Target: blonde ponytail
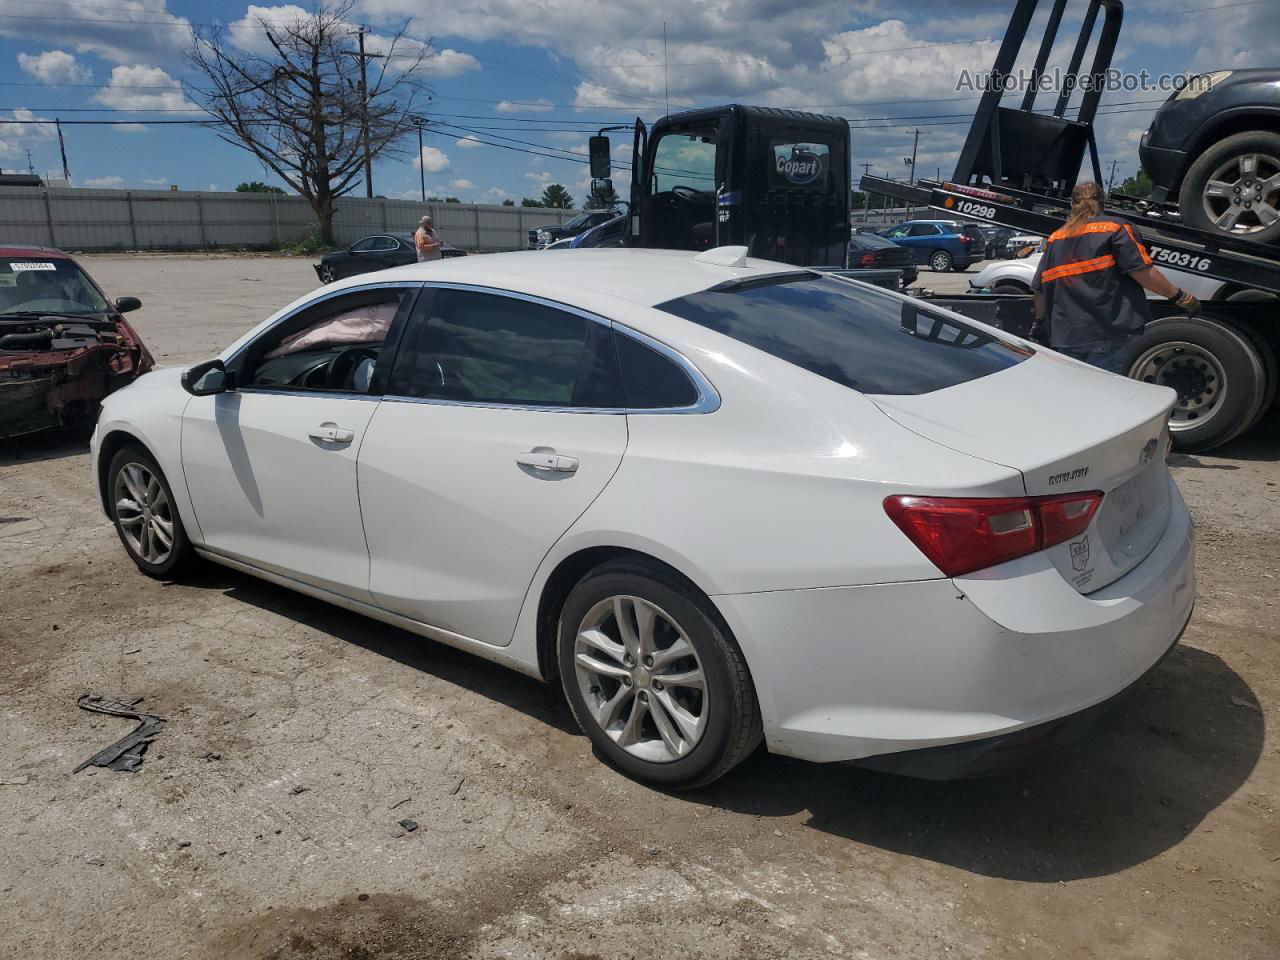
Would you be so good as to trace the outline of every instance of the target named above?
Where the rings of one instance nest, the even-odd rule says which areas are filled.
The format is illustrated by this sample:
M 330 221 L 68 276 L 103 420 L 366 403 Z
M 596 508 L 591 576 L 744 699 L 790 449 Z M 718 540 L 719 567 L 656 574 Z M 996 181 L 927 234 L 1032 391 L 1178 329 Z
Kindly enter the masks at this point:
M 1102 192 L 1100 186 L 1094 181 L 1078 183 L 1072 192 L 1072 207 L 1063 229 L 1072 231 L 1100 213 L 1102 206 Z

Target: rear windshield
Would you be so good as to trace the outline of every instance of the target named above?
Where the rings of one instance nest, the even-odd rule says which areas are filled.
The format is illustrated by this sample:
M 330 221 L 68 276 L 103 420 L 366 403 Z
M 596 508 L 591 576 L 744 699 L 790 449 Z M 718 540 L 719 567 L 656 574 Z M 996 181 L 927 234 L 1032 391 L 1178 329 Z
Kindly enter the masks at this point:
M 869 394 L 920 395 L 966 382 L 1012 367 L 1032 355 L 1031 351 L 947 315 L 929 309 L 924 303 L 835 278 L 794 275 L 776 280 L 715 288 L 660 304 L 658 308 L 728 336 L 854 390 Z

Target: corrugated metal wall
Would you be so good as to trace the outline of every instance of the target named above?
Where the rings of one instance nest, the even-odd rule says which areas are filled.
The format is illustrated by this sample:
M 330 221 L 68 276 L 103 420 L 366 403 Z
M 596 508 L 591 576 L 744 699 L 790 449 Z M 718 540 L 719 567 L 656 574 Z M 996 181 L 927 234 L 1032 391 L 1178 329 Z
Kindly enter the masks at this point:
M 266 248 L 300 240 L 315 226 L 310 206 L 301 197 L 258 194 L 2 187 L 0 191 L 0 243 L 30 243 L 72 250 L 173 250 L 230 247 Z M 443 240 L 468 251 L 487 252 L 524 249 L 529 229 L 549 223 L 564 223 L 578 212 L 573 210 L 437 203 L 345 197 L 338 201 L 334 225 L 337 242 L 347 244 L 374 232 L 412 232 L 423 213 L 430 213 Z

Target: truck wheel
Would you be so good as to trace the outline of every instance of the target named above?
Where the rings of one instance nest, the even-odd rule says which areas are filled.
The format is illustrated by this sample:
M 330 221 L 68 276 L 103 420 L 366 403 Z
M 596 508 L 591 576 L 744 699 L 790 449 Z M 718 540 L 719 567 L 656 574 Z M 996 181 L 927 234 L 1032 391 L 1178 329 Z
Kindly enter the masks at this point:
M 1245 323 L 1214 318 L 1229 328 L 1249 344 L 1257 356 L 1260 364 L 1262 375 L 1257 407 L 1248 424 L 1241 432 L 1252 428 L 1275 403 L 1280 385 L 1280 365 L 1274 351 L 1268 342 L 1254 329 Z
M 1129 373 L 1130 378 L 1171 387 L 1179 394 L 1169 418 L 1174 447 L 1185 452 L 1205 451 L 1224 443 L 1249 426 L 1260 404 L 1265 387 L 1263 365 L 1253 346 L 1230 327 L 1212 318 L 1164 318 L 1148 324 L 1137 344 L 1136 356 Z
M 1179 195 L 1179 207 L 1185 222 L 1195 228 L 1262 243 L 1280 242 L 1280 134 L 1257 130 L 1240 133 L 1224 138 L 1203 151 L 1187 171 Z
M 950 253 L 944 250 L 938 250 L 931 253 L 929 259 L 929 264 L 931 269 L 936 272 L 947 272 L 952 269 L 953 259 Z

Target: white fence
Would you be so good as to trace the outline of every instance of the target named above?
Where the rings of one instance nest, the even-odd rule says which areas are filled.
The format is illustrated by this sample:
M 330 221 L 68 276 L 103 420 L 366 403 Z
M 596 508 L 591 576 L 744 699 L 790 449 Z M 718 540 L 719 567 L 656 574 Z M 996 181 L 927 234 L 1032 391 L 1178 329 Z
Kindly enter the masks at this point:
M 77 251 L 265 248 L 301 240 L 316 224 L 310 207 L 302 197 L 269 194 L 2 187 L 0 191 L 0 243 L 30 243 Z M 334 224 L 336 240 L 345 245 L 371 233 L 413 231 L 423 213 L 430 213 L 441 238 L 464 250 L 485 252 L 525 249 L 528 231 L 540 225 L 564 223 L 578 212 L 569 210 L 355 198 L 339 199 Z

